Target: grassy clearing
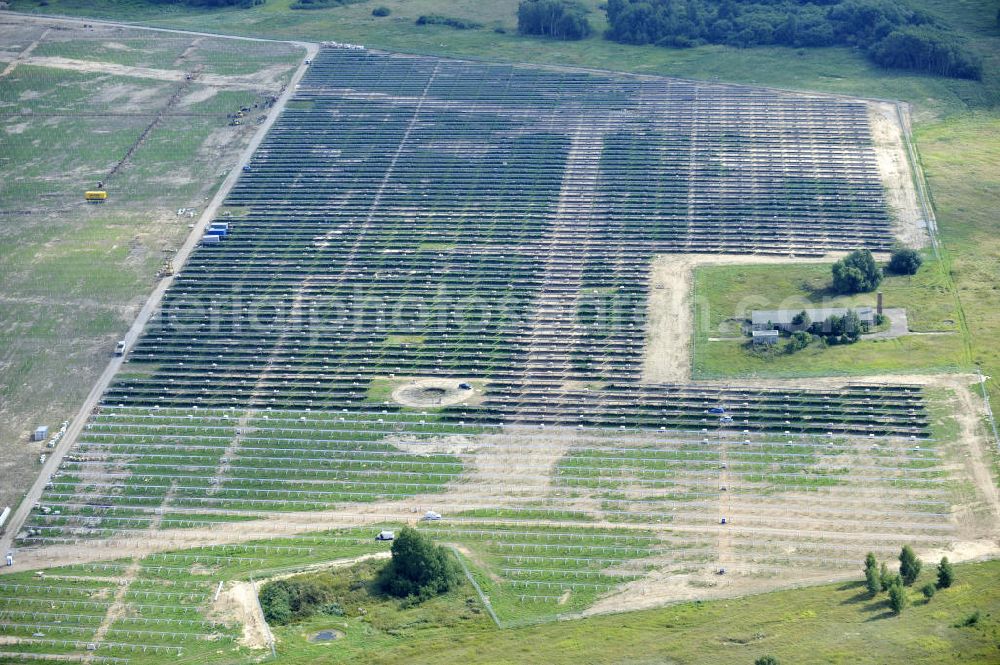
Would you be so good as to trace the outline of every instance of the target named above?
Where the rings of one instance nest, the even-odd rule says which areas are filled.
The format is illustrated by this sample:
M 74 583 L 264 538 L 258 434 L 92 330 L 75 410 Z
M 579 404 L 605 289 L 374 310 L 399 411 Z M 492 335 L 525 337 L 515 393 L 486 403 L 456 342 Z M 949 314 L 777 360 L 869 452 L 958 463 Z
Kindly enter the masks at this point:
M 418 346 L 423 344 L 426 340 L 426 335 L 412 335 L 396 334 L 396 335 L 388 335 L 383 344 L 388 347 L 403 346 Z
M 989 384 L 994 405 L 1000 404 L 1000 348 L 995 342 L 1000 334 L 1000 240 L 997 233 L 997 211 L 1000 207 L 1000 174 L 996 167 L 1000 160 L 1000 114 L 978 113 L 917 127 L 916 137 L 922 163 L 929 181 L 944 245 L 944 261 L 949 277 L 953 280 L 968 329 L 973 360 L 992 378 Z
M 828 264 L 719 266 L 697 268 L 694 281 L 695 334 L 693 367 L 696 378 L 721 378 L 737 376 L 781 377 L 939 371 L 954 371 L 969 366 L 959 323 L 961 316 L 943 264 L 928 259 L 917 275 L 910 277 L 889 276 L 881 285 L 886 307 L 905 307 L 907 311 L 911 332 L 944 334 L 912 335 L 892 340 L 863 340 L 853 345 L 828 347 L 817 343 L 795 354 L 785 354 L 780 349 L 766 355 L 753 350 L 741 333 L 741 323 L 755 309 L 795 309 L 809 307 L 832 307 L 875 306 L 875 293 L 841 297 L 829 291 L 830 269 Z
M 381 404 L 392 401 L 392 394 L 395 389 L 406 382 L 406 380 L 390 378 L 376 378 L 371 381 L 367 391 L 365 401 Z
M 335 594 L 337 604 L 344 609 L 342 616 L 317 615 L 301 623 L 274 629 L 281 661 L 291 656 L 319 662 L 362 662 L 373 654 L 385 649 L 392 649 L 401 643 L 445 640 L 454 635 L 487 635 L 494 629 L 473 588 L 463 577 L 462 584 L 452 591 L 408 609 L 401 609 L 399 600 L 381 596 L 371 586 L 378 569 L 385 563 L 371 561 L 347 569 L 330 571 L 309 576 L 323 581 Z M 334 642 L 309 642 L 320 630 L 335 630 L 342 636 Z
M 680 604 L 662 609 L 498 631 L 480 614 L 473 613 L 468 588 L 406 612 L 399 612 L 394 601 L 365 600 L 368 617 L 319 618 L 277 631 L 280 662 L 298 665 L 336 661 L 375 663 L 509 663 L 542 662 L 555 664 L 650 663 L 752 663 L 755 658 L 770 653 L 781 662 L 804 663 L 848 662 L 861 664 L 895 662 L 946 663 L 995 663 L 1000 611 L 1000 562 L 957 566 L 958 583 L 925 603 L 917 589 L 932 578 L 932 567 L 925 561 L 925 572 L 909 592 L 912 604 L 899 618 L 889 615 L 883 595 L 870 600 L 859 582 L 792 590 L 733 600 Z M 330 628 L 342 631 L 344 636 L 333 643 L 315 644 L 306 640 L 317 631 Z M 981 620 L 974 626 L 960 626 L 978 608 Z M 360 575 L 360 570 L 341 573 L 344 577 Z

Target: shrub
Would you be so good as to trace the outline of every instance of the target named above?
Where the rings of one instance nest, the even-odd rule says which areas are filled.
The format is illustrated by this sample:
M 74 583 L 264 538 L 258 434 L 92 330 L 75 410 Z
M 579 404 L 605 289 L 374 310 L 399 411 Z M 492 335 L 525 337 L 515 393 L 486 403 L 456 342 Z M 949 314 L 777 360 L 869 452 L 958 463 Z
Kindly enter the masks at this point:
M 791 323 L 802 330 L 807 330 L 811 327 L 812 323 L 810 315 L 804 310 L 792 317 Z
M 772 656 L 763 656 L 754 660 L 754 665 L 779 665 L 778 660 Z
M 795 331 L 785 346 L 786 353 L 793 353 L 806 348 L 809 344 L 811 340 L 810 334 L 804 331 Z
M 981 616 L 979 610 L 976 610 L 958 624 L 957 623 L 957 627 L 971 627 L 976 625 L 979 623 Z
M 478 29 L 482 27 L 482 24 L 467 20 L 438 15 L 422 15 L 417 18 L 415 22 L 417 26 L 434 25 L 442 25 L 460 30 L 473 29 Z
M 937 588 L 948 588 L 953 584 L 955 576 L 953 568 L 947 557 L 942 557 L 942 558 L 937 568 Z
M 936 586 L 932 583 L 927 583 L 921 588 L 921 592 L 928 601 L 935 595 L 936 590 Z
M 906 607 L 908 599 L 903 585 L 897 580 L 890 585 L 888 590 L 889 600 L 889 605 L 891 609 L 895 614 L 899 614 Z
M 573 0 L 522 0 L 518 8 L 518 29 L 521 34 L 545 36 L 565 40 L 578 40 L 588 37 L 592 32 L 592 28 L 585 14 L 590 13 L 588 8 Z
M 259 599 L 266 622 L 277 625 L 284 625 L 307 618 L 319 612 L 341 617 L 344 612 L 341 606 L 333 601 L 330 589 L 318 578 L 314 578 L 277 580 L 264 585 L 259 594 Z
M 904 585 L 908 586 L 913 584 L 919 575 L 922 567 L 922 563 L 909 545 L 903 547 L 899 556 L 900 564 L 900 575 Z
M 919 253 L 915 250 L 903 247 L 899 247 L 893 250 L 887 269 L 890 272 L 899 275 L 911 275 L 916 274 L 922 264 L 923 259 Z
M 296 0 L 290 6 L 291 9 L 306 10 L 319 9 L 323 9 L 348 5 L 356 4 L 367 0 Z
M 259 599 L 265 619 L 269 624 L 284 625 L 290 622 L 292 617 L 290 592 L 286 584 L 275 583 L 264 584 L 259 595 Z
M 899 575 L 891 573 L 884 561 L 880 566 L 879 577 L 882 591 L 887 591 L 893 584 L 897 583 L 901 584 L 901 579 Z
M 374 9 L 373 8 L 372 15 L 376 17 L 386 17 L 390 15 L 392 11 L 387 7 L 381 6 Z
M 183 4 L 194 7 L 205 7 L 209 8 L 224 7 L 236 7 L 247 8 L 264 4 L 266 0 L 178 0 Z M 172 0 L 154 0 L 159 4 L 170 4 Z M 49 4 L 47 1 L 39 2 L 39 6 L 46 6 Z
M 811 332 L 822 337 L 831 345 L 840 344 L 850 344 L 856 342 L 867 328 L 855 310 L 851 309 L 846 312 L 844 316 L 832 315 L 823 321 L 812 324 L 810 328 Z
M 418 602 L 448 591 L 459 583 L 461 576 L 461 570 L 453 555 L 441 546 L 435 545 L 430 538 L 409 527 L 404 527 L 394 541 L 391 549 L 393 557 L 380 572 L 377 581 L 380 590 L 390 595 L 408 599 L 412 602 Z
M 856 310 L 851 309 L 847 311 L 842 319 L 843 333 L 852 342 L 856 341 L 865 330 L 866 326 L 861 320 Z
M 834 264 L 832 268 L 832 286 L 837 293 L 850 294 L 873 291 L 882 281 L 882 273 L 869 250 L 857 250 Z
M 874 554 L 869 552 L 866 556 L 864 569 L 866 590 L 874 597 L 881 589 L 881 580 L 879 575 L 878 564 Z

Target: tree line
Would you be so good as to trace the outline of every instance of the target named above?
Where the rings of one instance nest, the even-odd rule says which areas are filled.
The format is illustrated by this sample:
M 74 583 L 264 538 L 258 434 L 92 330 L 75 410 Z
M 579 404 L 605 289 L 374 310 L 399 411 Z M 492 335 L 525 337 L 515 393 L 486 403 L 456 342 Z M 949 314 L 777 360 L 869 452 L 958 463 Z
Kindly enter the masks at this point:
M 890 0 L 704 0 L 607 0 L 608 38 L 622 43 L 685 47 L 711 43 L 742 47 L 777 45 L 797 47 L 852 46 L 862 49 L 872 61 L 884 67 L 910 69 L 959 78 L 981 79 L 982 63 L 958 42 L 958 37 L 941 26 L 927 13 L 909 8 L 903 3 Z
M 521 34 L 537 35 L 566 40 L 577 40 L 585 38 L 592 34 L 592 27 L 587 18 L 589 9 L 575 0 L 523 0 L 518 6 L 518 29 Z
M 264 4 L 266 0 L 150 0 L 156 4 L 181 4 L 193 7 L 217 8 L 230 7 L 240 7 L 245 8 Z

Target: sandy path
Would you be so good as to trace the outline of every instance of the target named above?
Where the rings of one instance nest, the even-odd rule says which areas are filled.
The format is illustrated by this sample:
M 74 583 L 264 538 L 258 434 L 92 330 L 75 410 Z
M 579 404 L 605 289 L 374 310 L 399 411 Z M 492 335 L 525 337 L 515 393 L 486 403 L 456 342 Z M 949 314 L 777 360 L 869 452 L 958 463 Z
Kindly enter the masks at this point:
M 869 117 L 874 149 L 883 184 L 886 201 L 894 221 L 894 233 L 897 239 L 908 246 L 918 248 L 926 247 L 930 240 L 922 208 L 919 203 L 904 145 L 904 139 L 896 104 L 871 102 L 869 106 Z
M 18 64 L 26 61 L 41 42 L 49 33 L 51 29 L 45 29 L 39 37 L 28 45 L 18 56 L 8 63 L 8 64 L 0 74 L 0 78 L 4 78 L 14 71 Z
M 208 617 L 213 620 L 220 620 L 226 623 L 235 622 L 242 624 L 243 628 L 240 644 L 253 649 L 265 649 L 271 642 L 271 635 L 270 630 L 260 610 L 257 595 L 257 583 L 245 582 L 232 582 L 214 603 Z
M 137 577 L 141 569 L 141 562 L 136 558 L 124 572 L 123 576 L 114 592 L 113 601 L 108 607 L 103 618 L 94 635 L 91 642 L 99 644 L 103 641 L 114 622 L 124 614 L 127 609 L 125 599 L 131 584 Z M 96 651 L 88 651 L 82 662 L 91 663 L 95 655 Z
M 965 446 L 967 454 L 966 460 L 968 469 L 979 491 L 992 513 L 992 536 L 1000 536 L 1000 494 L 990 469 L 989 456 L 991 445 L 983 424 L 984 408 L 982 400 L 974 394 L 970 385 L 956 385 L 952 387 L 961 405 L 955 411 L 955 417 L 958 421 L 961 429 L 960 442 Z
M 122 65 L 121 64 L 72 59 L 54 56 L 26 56 L 22 55 L 8 65 L 9 70 L 19 63 L 87 73 L 97 73 L 125 77 L 149 79 L 170 82 L 184 82 L 188 73 L 184 71 Z M 227 76 L 212 74 L 198 74 L 198 83 L 220 88 L 257 90 L 261 87 L 261 81 L 255 76 Z
M 642 378 L 642 383 L 689 383 L 691 379 L 691 345 L 694 327 L 692 302 L 694 269 L 701 266 L 716 265 L 747 265 L 834 262 L 846 253 L 830 253 L 823 257 L 800 258 L 769 255 L 749 255 L 669 254 L 656 256 L 652 263 L 647 311 L 647 326 Z

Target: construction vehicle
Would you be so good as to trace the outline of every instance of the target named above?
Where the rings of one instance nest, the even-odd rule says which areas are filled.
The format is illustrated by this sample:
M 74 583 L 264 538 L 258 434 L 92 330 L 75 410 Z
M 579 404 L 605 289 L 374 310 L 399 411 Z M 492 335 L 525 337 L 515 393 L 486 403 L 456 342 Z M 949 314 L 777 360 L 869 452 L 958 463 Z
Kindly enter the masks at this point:
M 172 276 L 174 275 L 174 270 L 172 262 L 170 259 L 165 259 L 160 269 L 157 274 L 157 278 L 162 278 Z
M 108 197 L 107 192 L 102 190 L 87 190 L 84 195 L 85 200 L 90 203 L 102 203 L 106 201 Z
M 124 356 L 126 349 L 126 340 L 122 340 L 117 343 L 114 355 L 117 356 Z

